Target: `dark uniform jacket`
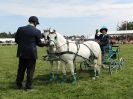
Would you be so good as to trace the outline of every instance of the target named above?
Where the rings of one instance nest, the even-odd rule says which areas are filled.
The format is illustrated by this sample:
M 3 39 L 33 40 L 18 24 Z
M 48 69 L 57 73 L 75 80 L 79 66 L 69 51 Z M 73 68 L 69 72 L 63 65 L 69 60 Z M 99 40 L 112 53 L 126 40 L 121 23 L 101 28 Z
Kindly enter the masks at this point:
M 31 25 L 26 25 L 28 26 L 19 27 L 16 33 L 15 37 L 15 41 L 18 45 L 17 53 L 17 57 L 25 59 L 36 59 L 37 57 L 37 49 L 36 45 L 41 46 L 39 47 L 43 47 L 45 45 L 41 42 L 40 37 L 41 39 L 41 31 L 37 29 L 33 26 Z
M 100 34 L 99 36 L 95 35 L 95 39 L 100 41 L 100 46 L 102 47 L 108 45 L 110 42 L 110 36 L 106 34 L 107 35 Z

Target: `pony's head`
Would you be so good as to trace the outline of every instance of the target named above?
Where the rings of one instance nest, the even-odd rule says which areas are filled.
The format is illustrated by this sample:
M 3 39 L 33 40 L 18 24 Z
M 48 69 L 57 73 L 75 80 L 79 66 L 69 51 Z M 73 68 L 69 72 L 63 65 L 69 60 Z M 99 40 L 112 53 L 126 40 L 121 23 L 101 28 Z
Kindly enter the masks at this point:
M 57 37 L 56 30 L 55 29 L 51 29 L 50 27 L 49 32 L 47 36 L 47 39 L 49 43 L 49 46 L 52 47 L 56 47 L 57 41 Z
M 45 32 L 42 34 L 45 41 L 49 40 L 47 38 L 47 37 L 49 33 L 49 29 L 50 30 L 49 28 L 42 30 Z

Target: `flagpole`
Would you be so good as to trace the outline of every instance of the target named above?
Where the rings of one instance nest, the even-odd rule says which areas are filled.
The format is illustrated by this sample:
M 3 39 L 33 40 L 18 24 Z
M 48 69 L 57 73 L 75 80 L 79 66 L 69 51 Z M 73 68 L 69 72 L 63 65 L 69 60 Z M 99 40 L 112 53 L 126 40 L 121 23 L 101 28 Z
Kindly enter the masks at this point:
M 127 20 L 126 22 L 126 31 L 127 29 Z

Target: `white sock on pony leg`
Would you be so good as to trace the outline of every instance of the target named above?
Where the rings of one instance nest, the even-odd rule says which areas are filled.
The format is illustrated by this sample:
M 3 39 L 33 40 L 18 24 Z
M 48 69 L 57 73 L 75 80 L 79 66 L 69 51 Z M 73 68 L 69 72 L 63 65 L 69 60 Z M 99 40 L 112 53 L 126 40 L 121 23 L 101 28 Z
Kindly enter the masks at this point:
M 95 80 L 97 75 L 97 71 L 98 70 L 97 66 L 98 68 L 97 63 L 97 59 L 94 59 L 94 73 L 92 79 Z
M 70 70 L 72 75 L 75 75 L 74 70 L 74 65 L 73 61 L 69 61 L 68 64 L 70 66 Z

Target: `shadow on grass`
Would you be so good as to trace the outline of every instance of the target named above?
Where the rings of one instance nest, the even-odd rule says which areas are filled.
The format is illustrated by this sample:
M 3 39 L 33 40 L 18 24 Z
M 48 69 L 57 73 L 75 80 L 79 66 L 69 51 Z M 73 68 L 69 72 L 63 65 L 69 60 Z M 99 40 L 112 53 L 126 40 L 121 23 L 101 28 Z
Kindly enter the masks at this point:
M 81 80 L 93 77 L 94 73 L 94 71 L 92 70 L 78 70 L 77 72 L 77 76 L 79 80 Z
M 1 83 L 0 86 L 0 90 L 2 91 L 6 91 L 12 89 L 17 89 L 16 84 L 15 82 L 10 82 L 6 83 Z
M 50 85 L 52 83 L 61 83 L 63 75 L 62 76 L 62 72 L 59 76 L 60 77 L 58 81 L 55 81 L 55 80 L 51 82 L 49 79 L 50 79 L 50 78 L 49 74 L 40 75 L 36 76 L 33 80 L 33 87 L 34 85 L 37 86 L 42 86 L 40 85 L 44 86 L 42 85 L 46 86 L 44 85 Z M 84 70 L 80 71 L 82 70 L 78 70 L 76 71 L 77 75 L 77 79 L 78 81 L 82 80 L 91 79 L 92 75 L 93 75 L 93 71 L 91 70 L 87 71 L 89 70 Z M 3 83 L 5 82 L 2 83 L 1 81 L 0 86 L 0 90 L 2 91 L 11 90 L 9 89 L 13 90 L 11 89 L 17 90 L 15 79 L 14 81 Z M 69 71 L 67 74 L 67 79 L 66 83 L 71 83 L 72 79 L 71 73 Z M 23 81 L 23 87 L 25 85 L 25 81 Z
M 43 75 L 39 75 L 34 78 L 34 84 L 37 85 L 47 85 L 53 83 L 57 82 L 55 83 L 61 83 L 62 81 L 62 76 L 63 78 L 62 72 L 59 76 L 59 77 L 58 81 L 55 80 L 51 82 L 50 79 L 50 75 L 48 74 Z M 90 78 L 90 80 L 93 75 L 93 70 L 78 70 L 76 71 L 77 75 L 77 80 L 81 80 Z M 67 79 L 66 83 L 71 83 L 72 79 L 71 73 L 69 71 L 67 74 Z
M 36 76 L 33 80 L 35 85 L 46 85 L 50 84 L 49 78 L 50 78 L 49 74 L 44 74 L 46 75 L 40 75 Z

